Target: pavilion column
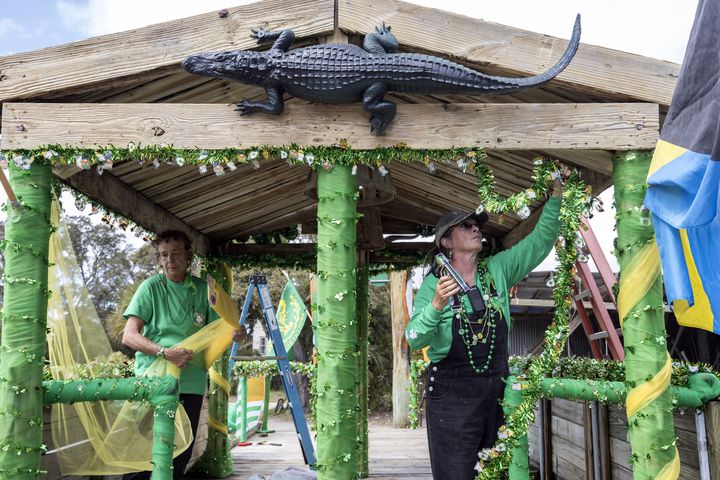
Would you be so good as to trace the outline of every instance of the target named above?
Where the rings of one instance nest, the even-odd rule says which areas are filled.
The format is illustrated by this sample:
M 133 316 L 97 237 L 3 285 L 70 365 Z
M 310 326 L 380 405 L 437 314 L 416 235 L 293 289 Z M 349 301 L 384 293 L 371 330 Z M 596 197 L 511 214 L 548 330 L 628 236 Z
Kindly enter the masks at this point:
M 48 295 L 48 252 L 51 229 L 50 220 L 51 196 L 51 166 L 35 161 L 28 170 L 23 170 L 10 162 L 10 185 L 23 207 L 18 210 L 8 206 L 8 220 L 5 227 L 4 305 L 2 315 L 2 346 L 0 350 L 0 480 L 35 480 L 41 476 L 39 472 L 42 447 L 43 399 L 42 379 L 46 350 L 47 301 Z
M 358 462 L 358 388 L 358 345 L 356 320 L 356 180 L 348 166 L 335 166 L 329 171 L 322 169 L 318 170 L 317 297 L 316 325 L 318 358 L 317 377 L 317 440 L 318 478 L 322 480 L 343 480 L 356 478 Z
M 410 351 L 405 336 L 405 330 L 408 321 L 406 303 L 406 297 L 407 271 L 391 271 L 390 276 L 390 288 L 393 358 L 392 400 L 393 404 L 393 426 L 397 428 L 406 428 L 409 423 L 409 401 L 410 359 Z
M 670 383 L 671 361 L 667 349 L 659 255 L 649 215 L 642 207 L 646 189 L 646 179 L 653 152 L 626 152 L 615 157 L 613 174 L 615 191 L 616 216 L 618 237 L 616 250 L 621 269 L 618 311 L 624 335 L 626 384 L 629 392 L 626 402 L 628 421 L 628 438 L 632 448 L 631 463 L 635 479 L 676 479 L 679 473 L 680 464 L 673 421 L 673 404 L 668 388 Z
M 358 459 L 357 471 L 359 479 L 369 477 L 368 436 L 368 356 L 369 342 L 368 332 L 369 324 L 369 274 L 368 251 L 360 251 L 357 272 L 356 326 L 357 330 L 358 354 L 357 388 L 358 404 L 357 432 L 358 438 Z
M 230 380 L 229 360 L 230 352 L 228 348 L 223 354 L 212 366 L 209 371 L 208 418 L 208 438 L 205 450 L 193 465 L 188 472 L 198 478 L 224 478 L 230 476 L 234 471 L 227 425 L 230 390 Z M 226 292 L 232 292 L 232 271 L 226 264 L 209 272 L 212 276 Z

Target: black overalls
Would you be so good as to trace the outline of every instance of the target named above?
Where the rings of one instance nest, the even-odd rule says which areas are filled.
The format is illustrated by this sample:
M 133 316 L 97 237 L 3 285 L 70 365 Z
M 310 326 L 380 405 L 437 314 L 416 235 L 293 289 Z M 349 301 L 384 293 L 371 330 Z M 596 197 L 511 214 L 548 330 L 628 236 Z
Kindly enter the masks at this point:
M 477 472 L 473 469 L 478 461 L 478 451 L 494 446 L 499 427 L 504 423 L 501 402 L 504 394 L 505 380 L 508 375 L 507 323 L 500 312 L 496 312 L 496 334 L 493 358 L 487 372 L 479 374 L 474 371 L 469 362 L 467 348 L 459 331 L 462 325 L 459 314 L 455 314 L 452 321 L 452 344 L 447 356 L 441 362 L 429 364 L 426 378 L 427 426 L 431 464 L 434 480 L 473 480 Z M 476 367 L 482 367 L 487 359 L 490 341 L 470 347 Z M 475 314 L 469 314 L 470 319 L 474 321 Z

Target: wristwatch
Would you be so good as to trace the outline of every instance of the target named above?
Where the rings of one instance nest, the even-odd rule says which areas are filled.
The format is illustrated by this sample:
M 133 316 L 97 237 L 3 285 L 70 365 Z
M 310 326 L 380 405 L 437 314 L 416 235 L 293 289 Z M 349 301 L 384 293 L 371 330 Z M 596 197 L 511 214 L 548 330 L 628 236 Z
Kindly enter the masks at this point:
M 156 356 L 159 358 L 165 358 L 165 354 L 164 356 L 165 351 L 165 347 L 161 347 L 157 353 Z

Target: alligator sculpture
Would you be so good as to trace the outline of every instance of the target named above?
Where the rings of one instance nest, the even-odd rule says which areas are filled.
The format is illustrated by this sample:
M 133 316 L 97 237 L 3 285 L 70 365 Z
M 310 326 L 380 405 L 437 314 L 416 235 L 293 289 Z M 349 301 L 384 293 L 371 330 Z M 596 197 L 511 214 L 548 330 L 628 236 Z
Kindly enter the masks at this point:
M 263 28 L 253 28 L 251 36 L 260 43 L 275 41 L 268 51 L 250 51 L 242 50 L 200 53 L 187 57 L 182 64 L 185 70 L 193 74 L 230 79 L 262 87 L 266 90 L 267 102 L 256 102 L 243 98 L 236 106 L 242 116 L 256 112 L 280 114 L 284 109 L 283 93 L 287 93 L 298 98 L 321 103 L 349 103 L 361 101 L 364 109 L 370 113 L 371 132 L 382 135 L 396 113 L 396 105 L 383 97 L 390 92 L 421 94 L 504 94 L 539 86 L 549 81 L 565 69 L 577 50 L 580 38 L 580 14 L 576 19 L 571 39 L 563 55 L 555 65 L 543 73 L 525 78 L 511 78 L 487 75 L 446 59 L 428 55 L 412 53 L 394 53 L 399 44 L 388 26 L 383 25 L 365 36 L 362 48 L 351 44 L 324 44 L 289 50 L 295 36 L 292 30 L 268 31 Z

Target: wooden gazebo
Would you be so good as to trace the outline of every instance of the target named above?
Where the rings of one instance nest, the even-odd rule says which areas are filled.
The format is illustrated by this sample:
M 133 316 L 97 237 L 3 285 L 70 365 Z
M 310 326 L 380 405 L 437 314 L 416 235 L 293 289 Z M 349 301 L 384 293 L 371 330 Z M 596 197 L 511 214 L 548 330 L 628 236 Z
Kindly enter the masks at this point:
M 391 25 L 403 51 L 427 53 L 449 58 L 492 75 L 529 76 L 544 71 L 560 57 L 568 41 L 394 0 L 264 0 L 257 3 L 39 50 L 0 58 L 1 149 L 32 149 L 46 144 L 82 147 L 172 144 L 176 148 L 213 149 L 295 145 L 333 146 L 343 144 L 358 150 L 403 144 L 412 149 L 446 149 L 456 146 L 484 148 L 500 194 L 511 195 L 532 186 L 533 160 L 539 156 L 555 158 L 579 169 L 596 195 L 612 184 L 613 156 L 623 151 L 654 149 L 662 117 L 669 105 L 679 70 L 679 65 L 582 43 L 569 68 L 542 88 L 498 97 L 393 95 L 399 113 L 383 137 L 370 135 L 367 116 L 360 105 L 333 106 L 309 104 L 294 98 L 287 99 L 283 115 L 240 117 L 232 105 L 243 97 L 263 98 L 263 90 L 224 80 L 192 76 L 179 66 L 184 57 L 200 51 L 259 48 L 249 34 L 251 26 L 266 25 L 271 29 L 292 28 L 297 36 L 295 46 L 326 42 L 357 43 L 379 23 Z M 197 167 L 121 161 L 102 175 L 73 166 L 54 167 L 53 174 L 61 181 L 96 202 L 153 232 L 174 227 L 189 232 L 199 255 L 295 254 L 313 250 L 315 245 L 295 243 L 262 245 L 237 242 L 247 236 L 300 225 L 303 233 L 317 233 L 317 183 L 310 167 L 262 158 L 257 167 L 247 163 L 220 176 L 199 173 Z M 359 209 L 363 214 L 357 233 L 360 262 L 388 262 L 394 254 L 417 250 L 418 244 L 391 241 L 399 236 L 418 235 L 452 209 L 474 209 L 478 202 L 476 176 L 451 163 L 437 163 L 419 158 L 417 163 L 387 163 L 388 176 L 380 176 L 375 169 L 359 172 L 368 198 L 360 198 Z M 543 201 L 537 198 L 527 221 L 515 215 L 492 215 L 484 234 L 497 247 L 509 247 L 533 227 Z

